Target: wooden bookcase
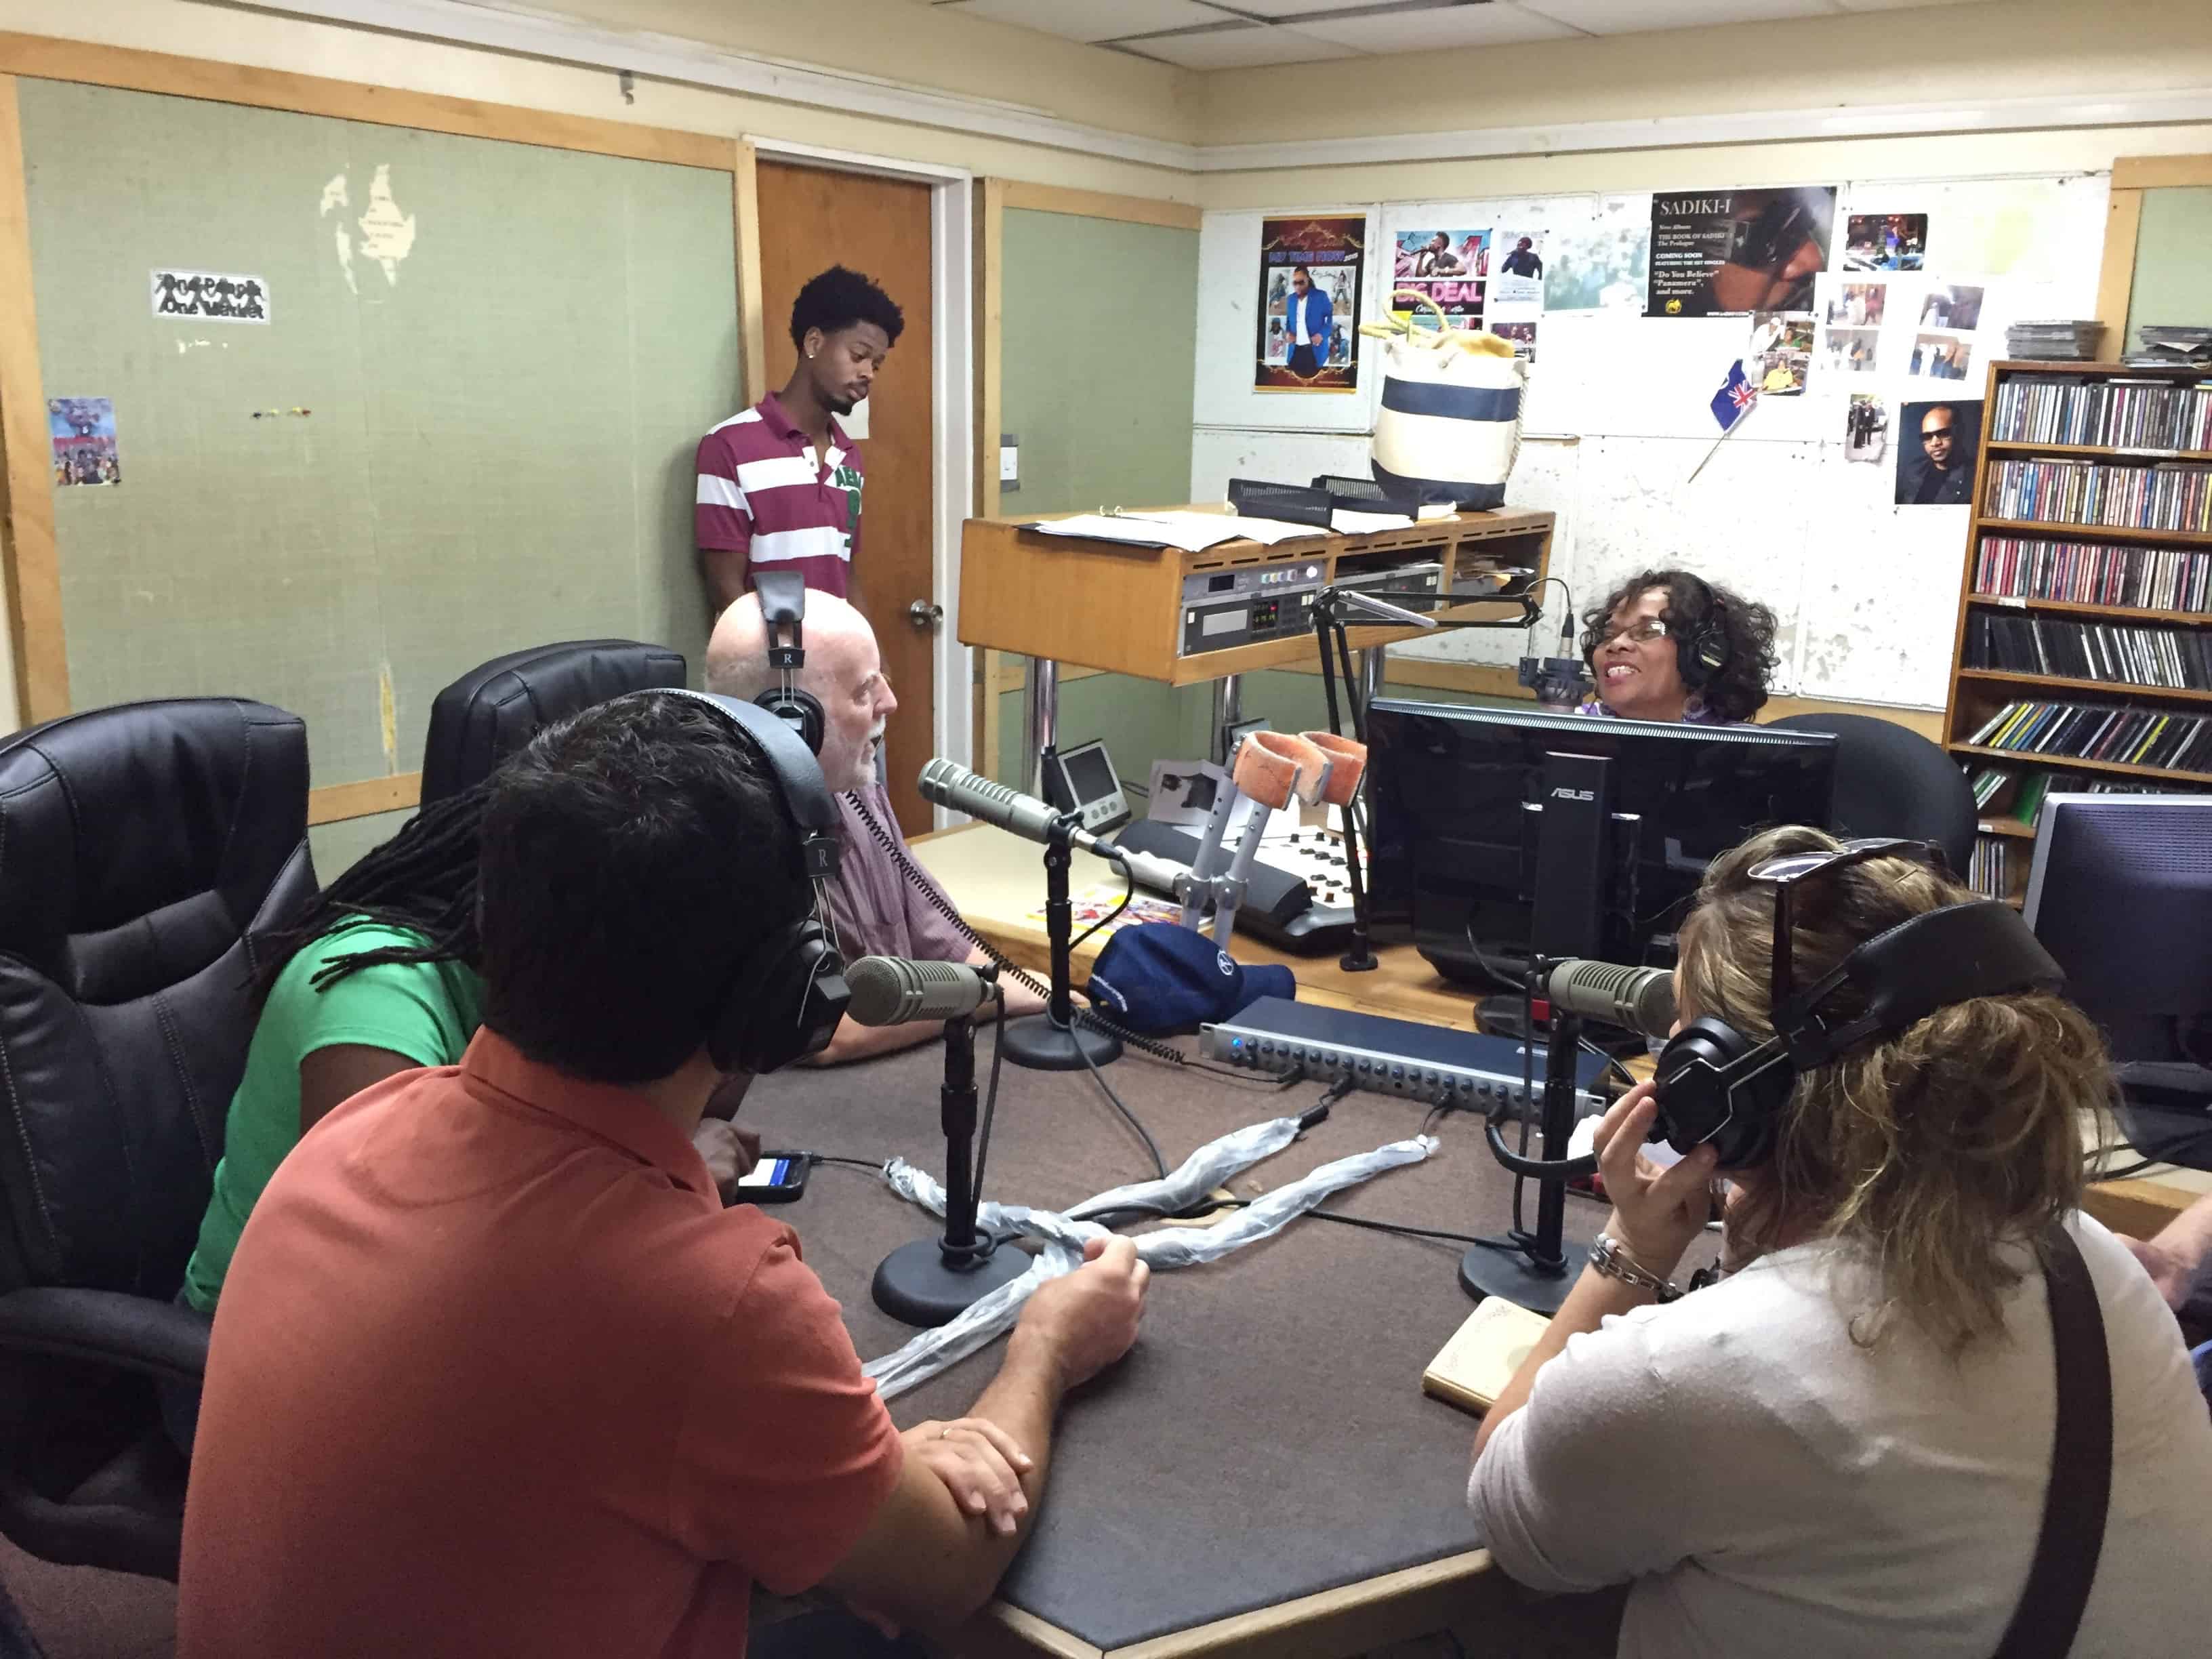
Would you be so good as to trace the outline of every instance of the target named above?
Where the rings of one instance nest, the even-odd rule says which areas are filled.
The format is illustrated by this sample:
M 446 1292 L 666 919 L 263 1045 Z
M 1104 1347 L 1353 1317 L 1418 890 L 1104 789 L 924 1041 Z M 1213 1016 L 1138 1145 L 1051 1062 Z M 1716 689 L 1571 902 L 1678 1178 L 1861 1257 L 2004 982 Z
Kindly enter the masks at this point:
M 2176 550 L 2212 557 L 2212 532 L 2095 525 L 2047 519 L 2001 517 L 1996 488 L 2004 462 L 2049 460 L 2146 466 L 2166 461 L 2212 465 L 2212 450 L 2001 438 L 2001 397 L 2007 386 L 2023 380 L 2057 384 L 2062 396 L 2099 384 L 2212 388 L 2212 369 L 2137 369 L 2114 363 L 2000 361 L 1990 366 L 1944 725 L 1947 747 L 1972 778 L 1997 768 L 2013 776 L 1982 809 L 1977 864 L 2001 863 L 2002 869 L 1978 868 L 1978 885 L 2017 904 L 2024 896 L 2034 832 L 2033 814 L 2020 811 L 2022 795 L 2038 787 L 2139 787 L 2146 790 L 2212 793 L 2212 769 L 2196 770 L 1990 747 L 1970 740 L 2009 703 L 2029 702 L 2095 705 L 2173 716 L 2212 716 L 2212 690 L 2160 687 L 1972 664 L 1968 660 L 1975 617 L 2011 616 L 2141 629 L 2212 633 L 2212 610 L 2165 609 L 2040 596 L 2037 588 L 2057 589 L 2054 582 L 1988 576 L 1986 592 L 1978 579 L 1985 541 L 2010 538 L 2085 545 L 2103 557 L 2106 550 Z

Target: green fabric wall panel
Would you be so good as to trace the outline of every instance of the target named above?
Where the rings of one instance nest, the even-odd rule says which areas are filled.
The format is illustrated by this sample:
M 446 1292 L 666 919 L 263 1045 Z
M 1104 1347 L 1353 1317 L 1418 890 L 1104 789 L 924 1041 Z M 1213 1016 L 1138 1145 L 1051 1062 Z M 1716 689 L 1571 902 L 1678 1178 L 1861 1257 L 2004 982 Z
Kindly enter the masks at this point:
M 2208 285 L 2206 271 L 2212 267 L 2212 187 L 2171 187 L 2143 191 L 2125 349 L 2136 348 L 2135 331 L 2145 325 L 2212 325 L 2212 285 Z
M 305 715 L 319 785 L 415 769 L 434 692 L 470 667 L 509 650 L 566 638 L 621 635 L 675 646 L 698 668 L 707 623 L 690 549 L 691 447 L 740 402 L 731 193 L 726 173 L 108 89 L 25 81 L 21 101 L 44 380 L 49 394 L 114 398 L 121 484 L 56 492 L 73 700 L 80 706 L 159 696 L 240 692 Z M 268 325 L 155 316 L 148 289 L 155 267 L 251 274 L 269 283 Z
M 1001 500 L 1004 514 L 1036 514 L 1182 502 L 1189 490 L 1195 354 L 1198 234 L 1193 231 L 1025 210 L 1007 210 L 1003 219 L 1001 419 L 1020 441 L 1020 489 Z

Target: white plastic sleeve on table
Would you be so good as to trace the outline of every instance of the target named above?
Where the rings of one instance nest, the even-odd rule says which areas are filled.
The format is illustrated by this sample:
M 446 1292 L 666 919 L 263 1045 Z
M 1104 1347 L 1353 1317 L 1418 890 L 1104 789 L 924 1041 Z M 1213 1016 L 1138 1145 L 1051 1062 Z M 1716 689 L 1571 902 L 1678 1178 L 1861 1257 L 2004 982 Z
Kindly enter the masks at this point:
M 1044 1246 L 1024 1274 L 990 1292 L 945 1326 L 919 1333 L 903 1346 L 863 1366 L 887 1401 L 928 1380 L 1012 1328 L 1029 1296 L 1040 1285 L 1080 1266 L 1085 1242 L 1115 1236 L 1105 1226 L 1062 1213 L 987 1202 L 979 1206 L 978 1226 L 1039 1241 Z M 1159 1229 L 1134 1237 L 1139 1258 L 1158 1272 L 1210 1262 L 1271 1236 L 1337 1191 L 1433 1154 L 1440 1142 L 1425 1134 L 1336 1160 L 1250 1203 L 1215 1225 Z M 1110 1189 L 1074 1208 L 1097 1213 L 1128 1206 L 1180 1211 L 1219 1183 L 1284 1147 L 1298 1133 L 1296 1118 L 1282 1118 L 1246 1127 L 1200 1148 L 1166 1178 Z M 944 1188 L 933 1176 L 901 1159 L 893 1159 L 884 1170 L 893 1189 L 935 1215 L 944 1213 Z

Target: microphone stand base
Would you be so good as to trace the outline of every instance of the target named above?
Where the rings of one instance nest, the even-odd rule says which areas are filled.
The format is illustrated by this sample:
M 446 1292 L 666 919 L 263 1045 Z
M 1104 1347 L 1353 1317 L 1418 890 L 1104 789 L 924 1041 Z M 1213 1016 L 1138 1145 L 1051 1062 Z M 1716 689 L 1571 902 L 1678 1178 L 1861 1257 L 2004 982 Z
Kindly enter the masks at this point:
M 1079 1024 L 1067 1027 L 1055 1025 L 1048 1015 L 1036 1015 L 1008 1024 L 998 1039 L 1006 1061 L 1031 1069 L 1051 1071 L 1075 1071 L 1087 1069 L 1085 1054 L 1089 1055 L 1088 1065 L 1103 1066 L 1120 1059 L 1124 1048 L 1121 1042 L 1110 1034 Z
M 878 1308 L 895 1319 L 914 1327 L 933 1328 L 947 1324 L 976 1301 L 1028 1271 L 1033 1258 L 1027 1253 L 1009 1244 L 963 1268 L 947 1264 L 941 1240 L 916 1240 L 893 1251 L 880 1263 L 873 1278 L 872 1297 Z
M 1563 1243 L 1564 1271 L 1555 1273 L 1544 1272 L 1525 1252 L 1501 1250 L 1480 1245 L 1468 1249 L 1459 1267 L 1459 1280 L 1462 1289 L 1478 1302 L 1493 1295 L 1542 1315 L 1555 1314 L 1582 1273 L 1590 1254 L 1587 1247 Z

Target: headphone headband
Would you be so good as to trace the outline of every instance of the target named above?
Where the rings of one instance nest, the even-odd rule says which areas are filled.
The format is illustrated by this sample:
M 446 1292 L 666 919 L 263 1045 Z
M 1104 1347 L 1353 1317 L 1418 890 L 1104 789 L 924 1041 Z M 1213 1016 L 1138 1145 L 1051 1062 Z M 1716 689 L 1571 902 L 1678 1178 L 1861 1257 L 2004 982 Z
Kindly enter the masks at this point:
M 730 696 L 680 688 L 659 688 L 646 694 L 690 699 L 714 709 L 757 744 L 776 781 L 783 802 L 799 829 L 806 877 L 811 882 L 833 878 L 837 872 L 840 841 L 838 811 L 814 755 L 786 722 L 757 706 Z
M 1922 913 L 1863 942 L 1819 981 L 1773 1011 L 1776 1036 L 1758 1043 L 1720 1018 L 1701 1017 L 1669 1039 L 1656 1063 L 1661 1132 L 1681 1152 L 1711 1141 L 1723 1167 L 1740 1167 L 1753 1161 L 1769 1147 L 1797 1078 L 1858 1048 L 1901 1032 L 1941 1008 L 1984 997 L 2059 990 L 2064 975 L 2017 912 L 1999 901 L 1972 901 Z M 1820 1015 L 1821 1008 L 1847 983 L 1864 988 L 1869 1006 L 1846 1024 L 1832 1027 Z
M 803 920 L 769 934 L 746 954 L 723 996 L 708 1048 L 715 1064 L 724 1071 L 769 1072 L 828 1045 L 850 1000 L 841 958 L 811 904 Z M 836 874 L 841 842 L 839 812 L 814 755 L 791 726 L 772 712 L 738 699 L 681 688 L 662 688 L 640 695 L 690 699 L 712 708 L 757 746 L 774 777 L 785 810 L 798 829 L 806 878 L 814 889 Z

